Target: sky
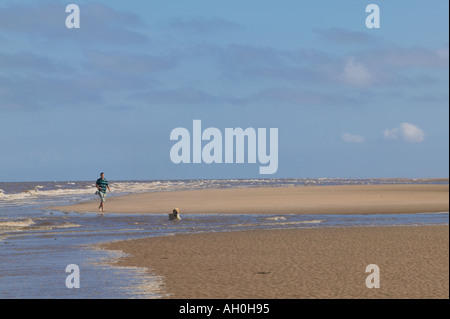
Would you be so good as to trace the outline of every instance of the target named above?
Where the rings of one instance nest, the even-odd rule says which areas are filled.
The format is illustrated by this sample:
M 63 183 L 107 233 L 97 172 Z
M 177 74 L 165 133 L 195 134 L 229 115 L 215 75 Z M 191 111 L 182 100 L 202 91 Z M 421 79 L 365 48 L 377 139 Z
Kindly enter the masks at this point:
M 421 0 L 344 0 L 340 1 L 256 0 L 166 0 L 31 1 L 1 0 L 0 5 L 0 182 L 37 181 L 95 180 L 101 171 L 111 180 L 205 179 L 226 178 L 320 178 L 449 177 L 449 2 L 444 0 L 429 1 Z M 226 128 L 278 128 L 278 168 L 274 174 L 259 174 L 260 163 L 173 163 L 169 153 L 177 141 L 169 139 L 174 128 L 184 128 L 193 135 L 193 120 L 201 120 L 202 129 L 215 128 L 224 134 Z M 368 4 L 379 5 L 380 28 L 367 28 Z M 65 10 L 70 3 L 79 7 L 79 28 L 67 28 L 66 18 L 74 12 Z

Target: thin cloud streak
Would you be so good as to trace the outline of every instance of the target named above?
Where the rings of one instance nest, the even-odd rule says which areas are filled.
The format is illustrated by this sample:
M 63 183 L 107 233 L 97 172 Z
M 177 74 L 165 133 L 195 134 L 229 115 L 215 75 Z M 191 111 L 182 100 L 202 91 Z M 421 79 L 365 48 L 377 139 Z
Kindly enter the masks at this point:
M 343 44 L 350 44 L 355 43 L 360 44 L 364 44 L 378 40 L 376 37 L 367 33 L 359 31 L 354 31 L 335 27 L 324 29 L 320 28 L 312 30 L 318 37 L 322 39 L 332 43 Z
M 39 40 L 51 43 L 55 41 L 70 42 L 77 43 L 77 45 L 94 45 L 106 44 L 127 45 L 148 43 L 150 40 L 146 35 L 131 29 L 145 26 L 143 22 L 137 15 L 118 11 L 106 5 L 99 3 L 90 3 L 82 5 L 80 9 L 82 16 L 80 29 L 67 29 L 65 25 L 65 18 L 67 14 L 65 11 L 66 3 L 52 1 L 38 4 L 33 6 L 20 4 L 9 5 L 0 10 L 0 31 L 32 38 L 34 41 Z

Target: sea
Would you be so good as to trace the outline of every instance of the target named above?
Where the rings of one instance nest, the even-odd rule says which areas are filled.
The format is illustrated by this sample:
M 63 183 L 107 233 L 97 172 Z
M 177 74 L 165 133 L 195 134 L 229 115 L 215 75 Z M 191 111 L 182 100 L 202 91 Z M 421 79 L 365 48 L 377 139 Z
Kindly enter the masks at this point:
M 54 211 L 49 206 L 68 205 L 97 199 L 95 181 L 49 181 L 44 182 L 0 182 L 0 299 L 108 299 L 161 298 L 169 295 L 163 288 L 164 278 L 152 273 L 151 269 L 115 266 L 115 261 L 127 255 L 120 251 L 110 251 L 99 248 L 101 243 L 155 236 L 170 236 L 183 233 L 223 232 L 263 229 L 288 229 L 330 227 L 375 227 L 394 226 L 449 225 L 449 212 L 430 213 L 366 215 L 361 214 L 339 215 L 294 215 L 198 214 L 185 214 L 180 221 L 168 221 L 167 211 L 160 214 L 117 214 L 79 213 L 71 211 Z M 407 179 L 397 178 L 375 179 L 313 178 L 293 179 L 150 180 L 128 181 L 109 181 L 114 191 L 109 196 L 117 196 L 134 193 L 188 190 L 261 187 L 319 187 L 327 185 L 429 184 L 449 184 L 448 179 Z

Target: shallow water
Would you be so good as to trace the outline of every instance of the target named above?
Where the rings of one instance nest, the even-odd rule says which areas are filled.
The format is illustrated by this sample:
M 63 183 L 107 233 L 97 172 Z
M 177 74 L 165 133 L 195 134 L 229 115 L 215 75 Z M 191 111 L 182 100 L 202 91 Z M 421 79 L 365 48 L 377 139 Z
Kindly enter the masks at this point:
M 281 229 L 326 227 L 448 225 L 449 217 L 448 212 L 436 213 L 365 215 L 237 215 L 215 214 L 183 214 L 181 221 L 169 221 L 167 214 L 155 215 L 131 214 L 107 214 L 62 212 L 45 209 L 46 206 L 64 204 L 93 198 L 93 193 L 89 183 L 82 184 L 69 184 L 71 191 L 53 192 L 61 188 L 55 186 L 57 182 L 52 182 L 25 196 L 19 189 L 25 185 L 11 185 L 17 190 L 8 189 L 0 200 L 0 298 L 160 298 L 166 293 L 159 289 L 162 279 L 140 268 L 112 266 L 108 263 L 124 255 L 120 252 L 100 250 L 94 245 L 105 242 L 153 236 L 169 236 L 180 233 L 191 233 L 233 231 L 255 229 Z M 65 273 L 66 265 L 77 264 L 80 270 L 80 288 L 67 289 L 65 282 L 70 273 Z M 177 182 L 163 189 L 194 189 L 215 183 L 210 181 L 203 183 L 185 181 L 183 185 Z M 216 184 L 225 187 L 235 187 L 237 182 L 229 181 L 217 181 Z M 245 180 L 237 184 L 243 187 L 254 185 L 253 181 Z M 279 180 L 273 182 L 278 186 L 294 183 L 287 179 L 284 184 Z M 270 186 L 269 182 L 263 182 L 264 186 Z M 35 187 L 40 185 L 33 184 L 26 187 Z

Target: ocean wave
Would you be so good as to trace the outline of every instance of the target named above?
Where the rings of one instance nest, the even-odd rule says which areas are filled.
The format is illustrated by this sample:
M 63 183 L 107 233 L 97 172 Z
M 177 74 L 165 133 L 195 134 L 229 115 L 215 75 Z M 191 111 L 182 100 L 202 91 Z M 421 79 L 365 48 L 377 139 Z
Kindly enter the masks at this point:
M 34 227 L 33 225 L 33 229 L 43 229 L 45 226 L 45 229 L 55 229 L 64 228 L 81 227 L 81 225 L 79 224 L 74 223 L 70 222 L 57 223 L 51 222 L 38 222 Z

